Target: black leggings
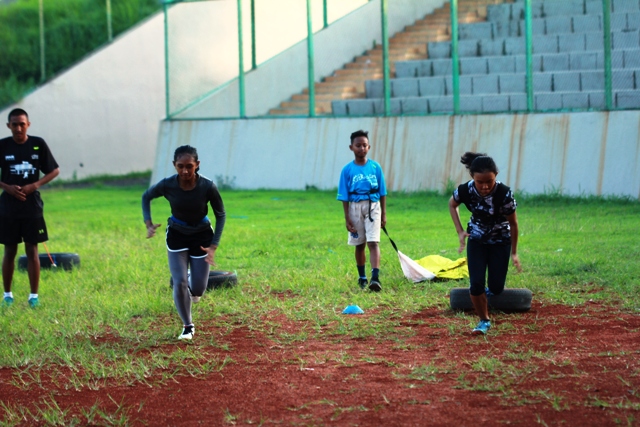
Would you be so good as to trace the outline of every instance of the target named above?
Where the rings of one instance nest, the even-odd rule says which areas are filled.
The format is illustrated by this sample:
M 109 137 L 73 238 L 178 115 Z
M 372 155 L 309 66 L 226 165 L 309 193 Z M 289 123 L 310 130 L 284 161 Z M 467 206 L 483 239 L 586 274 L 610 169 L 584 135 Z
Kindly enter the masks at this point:
M 485 293 L 485 276 L 487 276 L 488 287 L 491 293 L 498 295 L 504 290 L 511 250 L 511 245 L 485 244 L 475 239 L 468 239 L 467 246 L 467 261 L 470 279 L 470 294 L 473 296 L 478 296 Z

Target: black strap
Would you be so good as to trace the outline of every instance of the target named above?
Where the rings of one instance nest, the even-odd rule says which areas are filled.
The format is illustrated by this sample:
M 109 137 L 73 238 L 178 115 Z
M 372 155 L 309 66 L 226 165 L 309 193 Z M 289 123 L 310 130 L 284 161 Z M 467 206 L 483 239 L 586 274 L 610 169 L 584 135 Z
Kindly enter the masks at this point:
M 371 204 L 372 202 L 370 194 L 375 194 L 379 192 L 379 188 L 374 188 L 376 189 L 370 189 L 369 193 L 367 193 L 368 197 L 368 211 L 370 223 L 376 221 L 372 218 L 371 213 Z M 360 193 L 348 193 L 351 194 L 362 194 Z
M 385 227 L 383 227 L 385 226 L 381 227 L 384 232 L 387 236 L 389 238 L 390 242 L 397 253 L 398 251 L 398 249 L 395 243 L 390 237 Z

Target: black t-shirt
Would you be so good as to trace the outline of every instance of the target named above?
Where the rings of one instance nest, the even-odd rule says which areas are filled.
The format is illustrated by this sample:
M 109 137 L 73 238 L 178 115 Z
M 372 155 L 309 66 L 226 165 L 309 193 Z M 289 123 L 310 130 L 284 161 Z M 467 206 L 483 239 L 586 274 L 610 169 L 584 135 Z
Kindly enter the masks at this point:
M 218 245 L 226 217 L 223 201 L 215 184 L 210 179 L 198 174 L 195 188 L 187 191 L 181 189 L 178 180 L 178 174 L 163 179 L 148 189 L 142 196 L 142 203 L 143 217 L 146 221 L 151 219 L 150 201 L 163 196 L 170 202 L 172 216 L 190 225 L 198 225 L 208 213 L 208 203 L 212 208 L 216 220 L 214 240 L 212 244 Z
M 0 139 L 0 166 L 1 172 L 0 179 L 4 184 L 23 186 L 39 181 L 41 172 L 47 174 L 59 167 L 45 141 L 41 137 L 29 136 L 27 140 L 20 145 L 11 137 Z M 43 203 L 39 191 L 28 195 L 26 201 L 21 201 L 3 191 L 0 197 L 0 216 L 30 218 L 35 218 L 43 216 Z

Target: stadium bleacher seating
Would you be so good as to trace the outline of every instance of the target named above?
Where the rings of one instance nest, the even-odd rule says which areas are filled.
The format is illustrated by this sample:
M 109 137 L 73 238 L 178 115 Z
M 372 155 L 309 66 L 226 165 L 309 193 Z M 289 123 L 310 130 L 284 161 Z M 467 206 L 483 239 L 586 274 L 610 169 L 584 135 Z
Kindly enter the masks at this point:
M 601 0 L 533 0 L 532 5 L 532 56 L 534 104 L 535 110 L 584 109 L 601 109 L 605 107 L 605 93 L 603 13 Z M 460 111 L 481 113 L 522 111 L 527 109 L 524 2 L 520 0 L 513 3 L 487 5 L 486 22 L 460 23 L 458 40 L 460 105 Z M 451 112 L 453 108 L 451 41 L 427 42 L 428 59 L 395 61 L 395 78 L 391 79 L 391 114 L 417 114 Z M 640 108 L 640 0 L 612 0 L 611 29 L 613 108 Z M 365 81 L 366 99 L 332 100 L 332 110 L 335 115 L 363 115 L 378 114 L 383 111 L 383 80 L 375 79 Z

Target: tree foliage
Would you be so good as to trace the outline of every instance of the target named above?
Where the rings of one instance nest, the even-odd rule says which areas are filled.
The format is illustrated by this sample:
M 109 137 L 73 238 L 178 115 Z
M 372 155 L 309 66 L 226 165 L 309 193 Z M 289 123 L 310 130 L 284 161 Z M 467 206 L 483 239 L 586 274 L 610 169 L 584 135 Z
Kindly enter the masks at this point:
M 97 48 L 108 42 L 108 30 L 106 0 L 43 0 L 46 80 L 73 64 Z M 41 81 L 39 5 L 39 0 L 20 0 L 0 6 L 0 106 L 15 102 Z M 123 32 L 161 8 L 161 2 L 157 0 L 111 0 L 112 29 L 114 37 Z

